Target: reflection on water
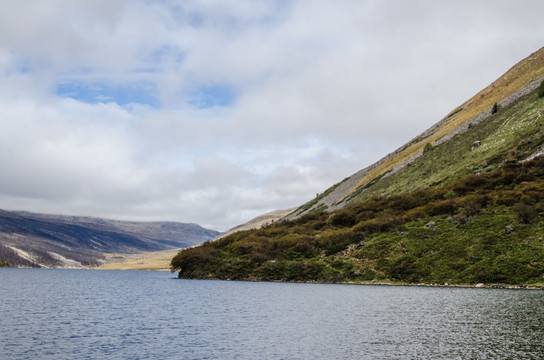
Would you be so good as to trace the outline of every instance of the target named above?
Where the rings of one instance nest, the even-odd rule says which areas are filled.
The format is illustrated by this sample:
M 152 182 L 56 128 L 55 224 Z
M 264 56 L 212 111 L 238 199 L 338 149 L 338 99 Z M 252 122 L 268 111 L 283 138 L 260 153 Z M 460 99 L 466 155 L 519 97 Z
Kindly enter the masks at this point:
M 173 274 L 161 272 L 21 269 L 0 269 L 0 353 L 3 359 L 246 359 L 269 358 L 292 359 L 544 359 L 544 292 L 523 290 L 406 287 L 265 283 L 176 280 Z

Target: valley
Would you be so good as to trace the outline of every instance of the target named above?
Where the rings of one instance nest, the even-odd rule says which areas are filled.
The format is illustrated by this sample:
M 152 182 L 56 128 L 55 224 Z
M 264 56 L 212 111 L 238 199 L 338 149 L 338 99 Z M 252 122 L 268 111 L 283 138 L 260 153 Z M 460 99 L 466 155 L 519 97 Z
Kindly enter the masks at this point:
M 196 224 L 169 222 L 142 222 L 122 221 L 99 218 L 41 214 L 0 210 L 0 259 L 16 267 L 80 268 L 95 267 L 107 262 L 111 262 L 111 254 L 135 254 L 182 248 L 196 245 L 216 237 L 220 232 L 203 228 Z

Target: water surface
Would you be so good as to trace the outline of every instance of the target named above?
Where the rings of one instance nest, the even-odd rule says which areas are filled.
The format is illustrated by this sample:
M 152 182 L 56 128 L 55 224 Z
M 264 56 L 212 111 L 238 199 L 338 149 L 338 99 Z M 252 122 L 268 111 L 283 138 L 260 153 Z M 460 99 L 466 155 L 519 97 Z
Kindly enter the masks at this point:
M 370 286 L 181 280 L 166 272 L 21 269 L 0 269 L 0 353 L 3 359 L 437 359 L 544 359 L 544 292 L 525 290 Z

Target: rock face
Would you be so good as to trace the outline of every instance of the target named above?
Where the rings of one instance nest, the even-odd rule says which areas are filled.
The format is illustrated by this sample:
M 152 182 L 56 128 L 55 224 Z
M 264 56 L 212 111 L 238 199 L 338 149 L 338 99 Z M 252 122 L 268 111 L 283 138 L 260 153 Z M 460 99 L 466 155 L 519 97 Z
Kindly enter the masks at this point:
M 36 214 L 25 212 L 12 212 L 0 210 L 0 259 L 6 260 L 15 266 L 38 267 L 66 267 L 75 268 L 101 264 L 105 253 L 136 253 L 148 251 L 155 251 L 192 246 L 214 238 L 219 232 L 203 228 L 196 224 L 169 222 L 134 222 L 95 218 Z

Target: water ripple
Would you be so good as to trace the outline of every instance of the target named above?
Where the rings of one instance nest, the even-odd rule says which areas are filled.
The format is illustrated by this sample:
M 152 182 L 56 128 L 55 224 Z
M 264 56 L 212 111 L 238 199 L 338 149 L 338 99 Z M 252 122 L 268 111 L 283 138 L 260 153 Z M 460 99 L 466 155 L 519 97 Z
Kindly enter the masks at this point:
M 519 291 L 495 289 L 473 289 L 264 283 L 176 280 L 171 273 L 154 272 L 23 269 L 0 269 L 0 354 L 6 359 L 297 359 L 544 359 L 544 293 L 539 291 Z

